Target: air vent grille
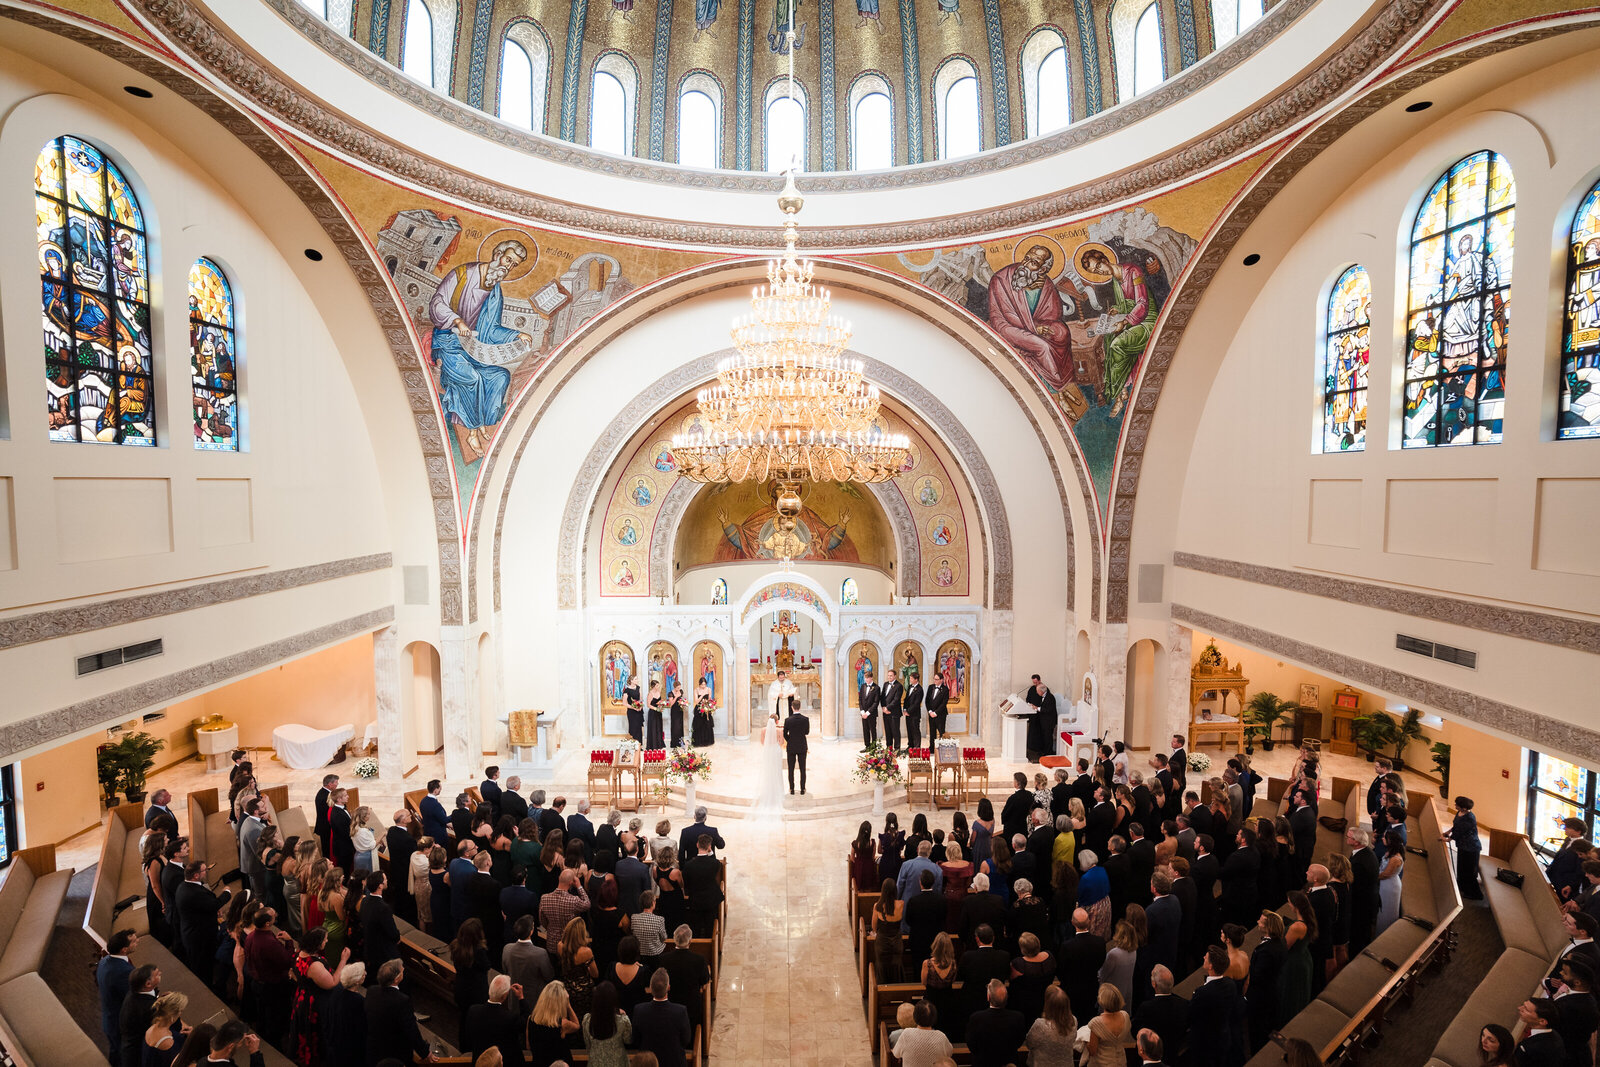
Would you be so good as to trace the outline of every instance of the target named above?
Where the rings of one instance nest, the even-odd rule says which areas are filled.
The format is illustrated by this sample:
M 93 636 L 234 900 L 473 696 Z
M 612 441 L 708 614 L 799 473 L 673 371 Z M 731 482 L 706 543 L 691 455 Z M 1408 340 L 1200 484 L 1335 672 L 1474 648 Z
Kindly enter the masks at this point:
M 1396 645 L 1398 649 L 1429 657 L 1433 655 L 1434 646 L 1433 642 L 1401 634 L 1396 634 Z
M 1472 669 L 1476 669 L 1477 653 L 1403 634 L 1396 634 L 1395 648 L 1405 651 Z
M 76 663 L 76 673 L 79 677 L 123 664 L 156 656 L 164 653 L 164 641 L 158 638 L 114 649 L 78 657 Z

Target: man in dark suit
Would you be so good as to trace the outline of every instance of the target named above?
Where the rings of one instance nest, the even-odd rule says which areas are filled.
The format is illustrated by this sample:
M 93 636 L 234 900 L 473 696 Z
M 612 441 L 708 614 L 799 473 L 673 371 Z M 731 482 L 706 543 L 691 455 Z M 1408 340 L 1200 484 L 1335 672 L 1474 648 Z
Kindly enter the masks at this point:
M 166 942 L 169 948 L 180 945 L 176 899 L 177 888 L 185 881 L 185 869 L 189 861 L 191 851 L 189 838 L 181 836 L 167 842 L 163 851 L 164 864 L 160 874 L 160 880 L 164 904 L 163 916 L 170 939 Z
M 712 980 L 708 962 L 691 948 L 692 930 L 686 925 L 681 925 L 673 932 L 672 945 L 659 957 L 658 972 L 663 971 L 669 976 L 669 999 L 688 1010 L 691 1026 L 705 1024 L 703 988 Z
M 131 971 L 128 983 L 129 990 L 119 1010 L 120 1063 L 125 1067 L 142 1064 L 144 1036 L 153 1015 L 153 1004 L 159 993 L 161 972 L 155 965 L 145 965 Z
M 1006 1007 L 1007 989 L 1003 980 L 997 977 L 985 982 L 988 1008 L 973 1013 L 967 1022 L 965 1033 L 973 1067 L 1004 1067 L 1017 1061 L 1019 1049 L 1026 1035 L 1027 1024 L 1022 1014 Z
M 442 788 L 442 783 L 437 778 L 427 782 L 427 794 L 420 800 L 419 809 L 423 824 L 423 835 L 433 838 L 434 842 L 450 851 L 449 822 L 447 813 L 438 797 Z
M 1107 853 L 1107 848 L 1115 823 L 1115 809 L 1108 799 L 1109 789 L 1101 784 L 1097 784 L 1094 795 L 1095 802 L 1087 813 L 1084 837 L 1087 847 L 1103 858 Z
M 1176 796 L 1174 789 L 1174 778 L 1171 770 L 1169 757 L 1165 754 L 1157 752 L 1152 756 L 1151 765 L 1155 772 L 1154 778 L 1161 786 L 1164 793 L 1170 798 Z
M 146 829 L 150 829 L 157 818 L 163 815 L 170 817 L 176 823 L 177 817 L 170 808 L 171 792 L 165 789 L 160 789 L 151 794 L 151 805 L 145 813 L 144 824 Z
M 1198 793 L 1194 791 L 1187 791 L 1184 796 L 1185 811 L 1184 815 L 1197 835 L 1201 834 L 1214 835 L 1213 816 L 1209 807 L 1199 803 Z
M 1194 934 L 1198 903 L 1198 894 L 1194 879 L 1190 876 L 1191 862 L 1182 856 L 1174 856 L 1167 866 L 1171 876 L 1171 895 L 1180 905 L 1180 926 L 1178 946 L 1178 966 L 1174 969 L 1176 973 L 1189 974 L 1198 966 L 1199 953 L 1194 949 Z
M 218 932 L 218 912 L 231 900 L 231 892 L 226 891 L 220 895 L 212 892 L 206 883 L 209 867 L 204 861 L 191 861 L 185 869 L 185 880 L 177 889 L 175 896 L 177 908 L 178 932 L 183 957 L 190 970 L 207 985 L 212 984 Z
M 373 871 L 365 880 L 365 895 L 359 904 L 359 916 L 362 934 L 363 959 L 369 974 L 376 974 L 384 962 L 400 958 L 399 948 L 400 938 L 393 910 L 385 898 L 387 875 L 380 871 Z M 497 908 L 495 916 L 498 924 L 499 914 Z M 491 939 L 491 950 L 496 943 Z
M 668 971 L 661 967 L 652 974 L 649 985 L 651 997 L 635 1006 L 632 1017 L 633 1041 L 638 1051 L 652 1053 L 660 1067 L 679 1067 L 686 1062 L 685 1050 L 693 1043 L 693 1032 L 688 1011 L 683 1005 L 672 1003 L 669 998 L 671 983 Z
M 392 1059 L 401 1063 L 412 1063 L 413 1058 L 427 1060 L 432 1058 L 430 1047 L 421 1034 L 410 998 L 399 989 L 404 973 L 402 961 L 395 959 L 386 963 L 378 972 L 375 985 L 367 992 L 365 1005 L 367 1028 L 366 1067 L 375 1067 L 381 1060 Z
M 1147 907 L 1151 901 L 1150 882 L 1155 869 L 1155 844 L 1144 834 L 1144 827 L 1141 823 L 1135 822 L 1128 825 L 1128 854 L 1131 867 L 1131 899 Z
M 342 787 L 333 791 L 330 797 L 328 820 L 331 849 L 329 856 L 333 864 L 349 874 L 354 868 L 354 844 L 351 836 L 352 818 L 346 806 L 348 794 Z
M 1092 774 L 1090 761 L 1086 758 L 1078 758 L 1076 766 L 1077 773 L 1071 784 L 1071 792 L 1073 797 L 1082 801 L 1086 811 L 1094 805 L 1094 795 L 1097 783 Z
M 534 790 L 530 797 L 541 809 L 538 815 L 538 823 L 541 840 L 553 830 L 566 828 L 564 810 L 567 799 L 563 796 L 557 796 L 548 808 L 543 808 L 545 797 L 545 790 Z M 531 818 L 533 810 L 531 805 L 529 811 Z
M 1178 1060 L 1186 1044 L 1189 1025 L 1189 1002 L 1172 992 L 1174 981 L 1172 972 L 1166 966 L 1158 965 L 1152 968 L 1151 977 L 1152 995 L 1141 1002 L 1132 1015 L 1132 1026 L 1136 1034 L 1145 1031 L 1153 1032 L 1174 1061 Z M 1158 1063 L 1161 1058 L 1159 1053 L 1156 1057 Z
M 1381 810 L 1383 789 L 1386 776 L 1392 769 L 1390 762 L 1382 756 L 1374 760 L 1374 777 L 1367 787 L 1366 796 L 1366 808 L 1369 818 L 1376 818 Z
M 961 904 L 960 927 L 963 942 L 969 944 L 976 943 L 976 931 L 985 926 L 998 933 L 1005 930 L 1009 913 L 1002 898 L 989 890 L 989 876 L 980 872 L 973 879 Z M 1015 947 L 1014 937 L 1005 937 L 1007 947 Z
M 949 698 L 949 689 L 936 674 L 926 693 L 926 703 L 928 716 L 930 744 L 945 735 L 946 730 L 947 706 Z
M 499 802 L 501 794 L 501 789 L 498 781 L 500 770 L 498 766 L 491 765 L 485 768 L 485 777 L 480 786 L 480 795 L 485 803 L 489 804 L 497 817 L 499 813 Z
M 525 991 L 517 988 L 508 975 L 499 974 L 489 983 L 488 1002 L 470 1005 L 463 1020 L 462 1031 L 471 1037 L 471 1059 L 474 1064 L 489 1048 L 497 1048 L 501 1054 L 503 1067 L 524 1067 L 525 1061 L 522 1051 L 524 1022 L 521 1016 L 506 1004 L 514 992 L 520 998 Z
M 1072 914 L 1073 935 L 1060 945 L 1057 953 L 1062 986 L 1067 993 L 1075 1014 L 1080 1011 L 1094 1013 L 1099 982 L 1098 974 L 1106 959 L 1106 941 L 1089 930 L 1089 918 L 1087 910 L 1078 907 Z
M 1333 955 L 1334 930 L 1338 914 L 1337 896 L 1328 883 L 1331 877 L 1327 868 L 1321 864 L 1312 864 L 1308 871 L 1308 896 L 1317 923 L 1317 935 L 1310 947 L 1312 962 L 1312 987 L 1313 995 L 1319 994 L 1326 984 L 1328 963 Z
M 329 832 L 328 812 L 331 794 L 339 786 L 339 775 L 329 774 L 324 776 L 321 787 L 314 796 L 314 833 L 325 856 L 331 856 L 331 847 L 329 841 Z
M 1168 760 L 1168 765 L 1171 771 L 1175 787 L 1181 796 L 1187 789 L 1188 755 L 1184 746 L 1186 738 L 1181 734 L 1172 734 L 1169 740 L 1172 750 Z
M 1224 921 L 1236 923 L 1248 929 L 1259 914 L 1257 903 L 1261 861 L 1259 852 L 1255 847 L 1255 833 L 1250 827 L 1242 827 L 1236 835 L 1236 846 L 1223 865 L 1220 876 L 1222 891 L 1222 912 Z
M 1518 1067 L 1561 1067 L 1568 1062 L 1565 1045 L 1554 1028 L 1559 1019 L 1559 1005 L 1553 1000 L 1540 998 L 1525 1001 L 1518 1009 L 1518 1018 L 1526 1027 L 1525 1035 L 1514 1051 L 1513 1063 Z
M 1369 846 L 1369 834 L 1365 828 L 1357 826 L 1347 829 L 1347 840 L 1350 846 L 1349 858 L 1352 870 L 1352 878 L 1350 895 L 1351 921 L 1349 952 L 1353 958 L 1369 945 L 1373 939 L 1377 915 L 1380 908 L 1379 883 L 1379 864 L 1373 851 Z
M 695 821 L 680 831 L 679 852 L 680 865 L 696 855 L 698 838 L 703 834 L 711 836 L 713 845 L 713 856 L 718 848 L 726 848 L 726 844 L 716 829 L 706 824 L 707 811 L 702 805 L 695 810 Z
M 925 692 L 920 680 L 920 673 L 913 669 L 909 675 L 910 684 L 906 691 L 904 701 L 904 716 L 908 740 L 908 748 L 922 748 L 922 708 Z
M 1053 847 L 1057 833 L 1047 811 L 1043 809 L 1035 809 L 1031 816 L 1036 826 L 1029 834 L 1025 850 L 1036 859 L 1035 873 L 1053 870 Z
M 631 916 L 640 912 L 640 896 L 651 888 L 652 882 L 650 871 L 629 845 L 633 835 L 625 833 L 623 839 L 625 847 L 624 853 L 617 862 L 614 873 L 618 890 L 618 907 L 624 914 Z
M 530 1011 L 545 987 L 555 976 L 550 956 L 545 948 L 535 943 L 533 939 L 536 929 L 536 916 L 531 913 L 523 913 L 513 920 L 513 939 L 505 946 L 501 956 L 501 969 L 522 991 L 520 996 L 525 1014 Z
M 1574 844 L 1583 839 L 1587 829 L 1581 819 L 1569 818 L 1564 821 L 1563 829 L 1566 839 L 1547 867 L 1546 876 L 1562 903 L 1575 899 L 1583 886 L 1582 860 Z
M 1182 909 L 1178 898 L 1172 895 L 1173 879 L 1164 867 L 1153 872 L 1148 883 L 1152 899 L 1146 909 L 1147 917 L 1148 943 L 1153 961 L 1171 969 L 1178 967 L 1182 919 Z
M 475 812 L 470 794 L 463 792 L 457 795 L 454 809 L 450 812 L 449 823 L 454 836 L 445 839 L 454 844 L 446 846 L 447 853 L 453 853 L 460 844 L 472 838 L 472 826 Z
M 897 675 L 891 671 L 887 685 L 881 686 L 881 709 L 885 744 L 893 751 L 901 751 L 901 719 L 903 715 L 904 689 Z
M 1243 1049 L 1235 1047 L 1235 1032 L 1233 1020 L 1239 999 L 1238 988 L 1234 981 L 1226 977 L 1229 962 L 1226 950 L 1221 945 L 1212 945 L 1207 950 L 1204 964 L 1205 980 L 1190 997 L 1190 1062 L 1196 1067 L 1235 1067 L 1244 1060 Z
M 99 962 L 96 969 L 96 979 L 100 1005 L 102 1030 L 106 1037 L 110 1061 L 114 1067 L 120 1065 L 121 1049 L 120 1019 L 122 1007 L 128 996 L 131 975 L 134 969 L 128 956 L 138 942 L 138 935 L 130 929 L 123 929 L 113 933 L 107 944 L 107 953 Z M 141 1067 L 139 1062 L 127 1067 Z
M 696 937 L 710 937 L 723 900 L 723 891 L 721 887 L 721 864 L 711 851 L 712 842 L 709 835 L 703 834 L 699 837 L 697 853 L 688 862 L 681 864 L 688 915 Z
M 1250 1053 L 1258 1052 L 1268 1043 L 1270 1035 L 1277 1027 L 1280 1012 L 1279 989 L 1287 952 L 1283 936 L 1284 927 L 1281 916 L 1274 912 L 1262 918 L 1263 936 L 1250 956 L 1247 1013 L 1249 1024 Z
M 388 885 L 385 894 L 393 913 L 414 924 L 417 920 L 415 901 L 409 887 L 411 859 L 416 850 L 416 840 L 410 832 L 413 816 L 407 809 L 401 808 L 394 813 L 394 822 L 385 833 L 385 843 L 389 859 L 388 868 L 394 874 Z
M 1072 789 L 1067 770 L 1063 768 L 1057 768 L 1053 775 L 1053 784 L 1050 790 L 1050 803 L 1049 807 L 1052 820 L 1069 813 L 1069 803 L 1073 796 Z
M 1316 812 L 1309 801 L 1309 796 L 1304 790 L 1296 789 L 1291 796 L 1289 820 L 1294 846 L 1294 853 L 1291 863 L 1290 889 L 1302 889 L 1306 887 L 1308 869 L 1311 864 L 1317 837 L 1317 825 Z
M 1220 864 L 1212 852 L 1212 840 L 1208 834 L 1200 834 L 1196 840 L 1196 858 L 1190 869 L 1196 892 L 1196 907 L 1191 950 L 1194 958 L 1198 960 L 1216 937 L 1220 928 L 1215 888 L 1220 878 Z
M 566 829 L 567 839 L 584 841 L 586 854 L 591 856 L 595 845 L 596 832 L 589 817 L 590 803 L 587 798 L 579 800 L 576 813 L 567 817 L 567 825 Z
M 1600 920 L 1584 913 L 1567 912 L 1562 915 L 1563 928 L 1571 942 L 1563 950 L 1557 961 L 1572 958 L 1586 959 L 1596 972 L 1600 975 L 1600 944 L 1594 939 L 1600 928 Z
M 1124 915 L 1127 904 L 1135 900 L 1133 873 L 1131 857 L 1127 854 L 1127 841 L 1120 835 L 1113 835 L 1110 839 L 1107 853 L 1101 853 L 1101 866 L 1105 869 L 1110 885 L 1110 897 L 1113 915 Z
M 786 746 L 788 782 L 790 795 L 794 793 L 795 768 L 798 762 L 800 772 L 800 791 L 803 796 L 806 792 L 806 763 L 808 747 L 809 718 L 799 713 L 791 697 L 787 715 L 783 724 L 782 735 Z
M 520 825 L 521 821 L 528 817 L 529 810 L 527 801 L 520 795 L 521 781 L 520 776 L 511 776 L 506 780 L 505 787 L 501 790 L 499 800 L 499 813 L 503 816 L 510 816 Z
M 1140 1061 L 1141 1067 L 1168 1067 L 1164 1057 L 1166 1044 L 1156 1031 L 1148 1028 L 1140 1029 L 1135 1025 L 1135 1051 Z
M 1558 967 L 1561 988 L 1554 998 L 1557 1004 L 1559 1016 L 1555 1029 L 1562 1039 L 1568 1055 L 1568 1063 L 1575 1067 L 1594 1067 L 1594 1057 L 1590 1052 L 1590 1042 L 1600 1024 L 1600 1010 L 1593 992 L 1596 971 L 1584 960 L 1567 958 Z
M 1026 832 L 1028 816 L 1038 802 L 1029 786 L 1027 773 L 1017 772 L 1012 776 L 1016 789 L 1006 800 L 1001 813 L 1001 826 L 1007 843 L 1014 835 Z
M 1009 980 L 1011 954 L 995 946 L 996 930 L 985 923 L 972 930 L 972 937 L 975 947 L 963 952 L 958 961 L 958 972 L 963 983 L 963 1008 L 968 1015 L 984 1009 L 987 983 L 992 979 Z M 957 1033 L 961 1032 L 959 1027 L 954 1027 Z
M 943 896 L 936 888 L 937 875 L 931 870 L 922 870 L 919 875 L 917 891 L 911 894 L 905 904 L 904 925 L 906 929 L 907 974 L 919 975 L 922 962 L 931 956 L 931 947 L 938 934 L 943 932 L 947 916 L 947 906 Z
M 881 702 L 882 693 L 871 671 L 864 674 L 864 680 L 858 689 L 858 707 L 861 718 L 863 735 L 863 751 L 869 749 L 878 742 L 877 725 L 877 717 Z

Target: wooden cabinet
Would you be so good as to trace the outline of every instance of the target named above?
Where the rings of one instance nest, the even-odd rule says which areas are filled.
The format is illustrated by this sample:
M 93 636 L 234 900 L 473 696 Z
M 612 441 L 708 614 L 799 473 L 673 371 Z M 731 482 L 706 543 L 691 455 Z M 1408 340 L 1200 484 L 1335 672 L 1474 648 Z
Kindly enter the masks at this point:
M 1330 748 L 1335 753 L 1347 755 L 1357 755 L 1359 751 L 1353 735 L 1353 723 L 1355 718 L 1361 714 L 1361 693 L 1348 686 L 1332 695 L 1332 729 L 1330 737 Z

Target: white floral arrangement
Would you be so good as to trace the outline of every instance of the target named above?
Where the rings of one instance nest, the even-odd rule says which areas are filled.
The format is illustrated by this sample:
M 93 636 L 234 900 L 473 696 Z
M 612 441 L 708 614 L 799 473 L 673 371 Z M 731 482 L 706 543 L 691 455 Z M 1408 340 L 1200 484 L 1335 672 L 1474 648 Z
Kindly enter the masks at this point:
M 1212 769 L 1212 761 L 1209 756 L 1201 752 L 1195 752 L 1188 755 L 1187 760 L 1189 770 L 1203 775 Z
M 353 768 L 353 773 L 357 778 L 366 779 L 372 779 L 377 777 L 379 773 L 379 765 L 377 759 L 372 757 L 365 757 L 356 762 Z

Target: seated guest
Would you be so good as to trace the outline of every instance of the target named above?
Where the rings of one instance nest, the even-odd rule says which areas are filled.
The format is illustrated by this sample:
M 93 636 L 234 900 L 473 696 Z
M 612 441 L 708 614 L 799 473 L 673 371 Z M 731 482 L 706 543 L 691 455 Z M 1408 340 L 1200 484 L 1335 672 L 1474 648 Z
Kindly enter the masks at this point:
M 564 983 L 558 979 L 547 983 L 528 1020 L 527 1033 L 530 1067 L 551 1067 L 555 1063 L 567 1064 L 571 1038 L 579 1031 L 581 1023 L 573 1009 Z
M 1173 993 L 1174 976 L 1166 966 L 1157 965 L 1152 968 L 1151 977 L 1152 995 L 1141 1002 L 1133 1013 L 1132 1024 L 1135 1034 L 1147 1030 L 1153 1031 L 1160 1039 L 1168 1055 L 1177 1060 L 1185 1048 L 1189 1019 L 1189 1001 Z
M 1027 1029 L 1020 1013 L 1006 1008 L 1007 992 L 1004 983 L 997 977 L 986 982 L 987 1008 L 973 1013 L 967 1022 L 966 1039 L 973 1067 L 1005 1067 L 1016 1062 Z
M 524 1062 L 522 1051 L 522 1018 L 507 1003 L 516 990 L 509 976 L 500 973 L 491 981 L 486 1002 L 473 1005 L 467 1012 L 466 1030 L 472 1036 L 471 1047 L 474 1063 L 489 1049 L 498 1049 L 505 1067 L 521 1067 Z
M 649 983 L 649 999 L 635 1006 L 632 1013 L 632 1025 L 635 1044 L 640 1053 L 652 1053 L 660 1067 L 679 1067 L 686 1061 L 686 1051 L 693 1043 L 693 1030 L 686 1007 L 670 1001 L 670 977 L 666 969 L 658 969 L 651 976 Z
M 913 1011 L 914 1029 L 902 1029 L 892 1046 L 893 1055 L 901 1061 L 902 1067 L 934 1067 L 951 1056 L 953 1051 L 951 1043 L 945 1034 L 934 1028 L 938 1012 L 925 998 L 916 1002 Z
M 1029 1050 L 1030 1064 L 1069 1067 L 1073 1066 L 1078 1025 L 1072 1011 L 1068 996 L 1059 985 L 1052 985 L 1045 990 L 1041 1015 L 1026 1032 L 1025 1042 Z

